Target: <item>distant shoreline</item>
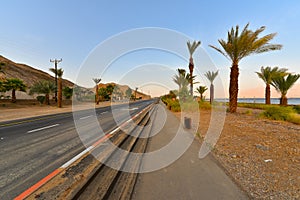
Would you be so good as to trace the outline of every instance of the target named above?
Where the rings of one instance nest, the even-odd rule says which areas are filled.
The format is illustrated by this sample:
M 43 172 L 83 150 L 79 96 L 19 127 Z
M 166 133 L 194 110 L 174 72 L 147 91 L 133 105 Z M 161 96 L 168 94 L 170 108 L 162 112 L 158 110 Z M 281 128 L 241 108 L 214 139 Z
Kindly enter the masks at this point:
M 265 102 L 265 98 L 238 98 L 238 103 L 251 103 L 264 104 Z M 288 105 L 300 105 L 300 98 L 288 98 Z M 271 98 L 271 104 L 279 104 L 280 102 L 280 98 Z M 229 102 L 229 98 L 216 98 L 215 100 L 217 101 L 224 102 Z

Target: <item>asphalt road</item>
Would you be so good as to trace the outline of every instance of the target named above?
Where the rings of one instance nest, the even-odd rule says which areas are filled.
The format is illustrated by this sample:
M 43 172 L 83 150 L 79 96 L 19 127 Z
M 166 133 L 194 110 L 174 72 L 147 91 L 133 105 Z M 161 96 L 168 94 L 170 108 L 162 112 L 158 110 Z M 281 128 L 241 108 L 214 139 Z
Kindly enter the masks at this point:
M 91 144 L 101 137 L 100 132 L 107 132 L 114 129 L 117 125 L 140 111 L 154 101 L 152 100 L 148 101 L 140 101 L 132 103 L 128 106 L 128 104 L 117 105 L 110 107 L 97 108 L 96 110 L 86 110 L 60 114 L 4 122 L 0 123 L 0 192 L 0 199 L 3 200 L 13 198 L 46 176 L 82 151 L 85 145 Z

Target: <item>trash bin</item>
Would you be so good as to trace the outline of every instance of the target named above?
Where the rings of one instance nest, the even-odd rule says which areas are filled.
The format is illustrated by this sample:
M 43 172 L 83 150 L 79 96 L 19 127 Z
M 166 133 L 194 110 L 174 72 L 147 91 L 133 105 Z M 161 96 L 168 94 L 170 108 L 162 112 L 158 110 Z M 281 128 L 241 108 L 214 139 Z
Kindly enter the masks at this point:
M 184 118 L 184 125 L 186 129 L 191 129 L 191 118 L 185 117 Z

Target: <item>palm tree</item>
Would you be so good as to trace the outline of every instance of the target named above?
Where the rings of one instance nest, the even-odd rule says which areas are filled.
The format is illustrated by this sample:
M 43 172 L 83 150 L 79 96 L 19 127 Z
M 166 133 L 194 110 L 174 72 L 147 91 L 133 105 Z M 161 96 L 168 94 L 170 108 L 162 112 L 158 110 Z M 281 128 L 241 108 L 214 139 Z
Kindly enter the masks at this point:
M 186 70 L 182 69 L 177 68 L 179 69 L 177 69 L 178 74 L 177 74 L 173 77 L 173 81 L 178 85 L 179 89 L 179 92 L 183 87 L 187 87 L 188 83 L 189 85 L 186 73 Z
M 230 98 L 229 105 L 229 111 L 233 113 L 236 112 L 237 107 L 238 89 L 239 64 L 239 63 L 243 58 L 248 56 L 254 54 L 262 53 L 274 50 L 280 50 L 282 47 L 282 45 L 274 44 L 268 44 L 276 35 L 276 33 L 269 34 L 259 38 L 258 37 L 265 29 L 264 25 L 255 31 L 248 30 L 249 23 L 244 27 L 243 32 L 239 33 L 239 26 L 237 25 L 235 29 L 232 27 L 231 31 L 228 31 L 227 41 L 220 39 L 219 43 L 223 49 L 223 50 L 211 45 L 209 45 L 227 58 L 232 61 L 232 65 L 230 75 L 230 79 L 229 94 Z
M 288 104 L 288 100 L 286 96 L 288 91 L 296 82 L 300 77 L 300 74 L 296 74 L 294 75 L 290 74 L 287 76 L 281 76 L 273 79 L 271 84 L 274 86 L 277 91 L 281 93 L 280 104 L 285 106 Z
M 58 92 L 57 99 L 58 97 L 57 101 L 58 99 L 57 104 L 57 105 L 60 109 L 62 106 L 62 77 L 64 72 L 65 71 L 61 68 L 57 70 L 58 84 Z
M 188 91 L 187 87 L 189 83 L 190 77 L 190 75 L 185 73 L 187 72 L 183 69 L 177 69 L 178 74 L 173 77 L 173 81 L 178 85 L 178 95 L 180 100 L 184 100 L 187 95 L 188 97 Z
M 40 94 L 45 94 L 45 104 L 50 105 L 50 102 L 49 97 L 51 93 L 55 92 L 56 88 L 54 83 L 49 81 L 42 80 L 34 84 L 30 89 L 30 90 L 29 94 L 31 95 L 35 93 Z
M 270 87 L 272 80 L 277 78 L 278 77 L 287 75 L 287 69 L 284 68 L 280 69 L 277 67 L 272 68 L 270 67 L 265 67 L 267 68 L 261 67 L 261 72 L 256 72 L 256 73 L 260 79 L 261 78 L 264 81 L 266 85 L 265 92 L 265 104 L 270 104 L 271 102 L 271 92 Z
M 196 88 L 197 91 L 200 95 L 200 99 L 203 100 L 204 100 L 203 97 L 204 92 L 208 89 L 206 86 L 198 86 L 200 87 Z
M 210 104 L 212 104 L 214 100 L 214 87 L 213 82 L 217 76 L 218 75 L 218 71 L 214 72 L 213 71 L 209 71 L 204 74 L 206 77 L 210 82 L 211 83 L 210 88 Z
M 194 65 L 193 58 L 193 54 L 197 48 L 201 43 L 200 41 L 193 41 L 193 42 L 192 44 L 189 40 L 187 43 L 188 50 L 190 55 L 189 64 L 189 70 L 190 74 L 189 72 L 191 79 L 189 80 L 190 82 L 190 95 L 193 96 L 193 77 L 192 79 L 193 75 Z
M 93 78 L 94 83 L 95 81 L 96 87 L 95 98 L 95 102 L 98 106 L 99 102 L 99 96 L 98 89 L 99 91 L 98 84 L 100 83 L 101 79 L 99 78 Z
M 26 90 L 26 86 L 23 82 L 22 80 L 15 78 L 9 78 L 11 79 L 6 79 L 5 83 L 4 84 L 7 91 L 12 90 L 12 103 L 15 103 L 16 101 L 16 90 L 17 90 L 25 92 Z

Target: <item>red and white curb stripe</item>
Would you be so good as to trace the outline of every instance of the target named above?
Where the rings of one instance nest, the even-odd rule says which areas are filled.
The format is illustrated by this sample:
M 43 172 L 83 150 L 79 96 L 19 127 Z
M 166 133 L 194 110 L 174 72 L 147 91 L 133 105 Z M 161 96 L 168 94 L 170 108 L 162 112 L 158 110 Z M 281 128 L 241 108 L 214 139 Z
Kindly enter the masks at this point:
M 150 106 L 148 106 L 134 116 L 112 131 L 101 138 L 96 142 L 92 145 L 77 155 L 70 160 L 65 163 L 60 167 L 52 172 L 48 175 L 32 186 L 16 197 L 14 200 L 22 200 L 26 198 L 53 178 L 61 172 L 67 168 L 71 165 L 76 161 L 80 159 L 82 156 L 96 148 L 100 143 L 102 143 L 108 139 L 113 136 L 113 134 L 120 130 L 122 128 L 129 124 L 130 122 L 136 118 L 146 110 Z

